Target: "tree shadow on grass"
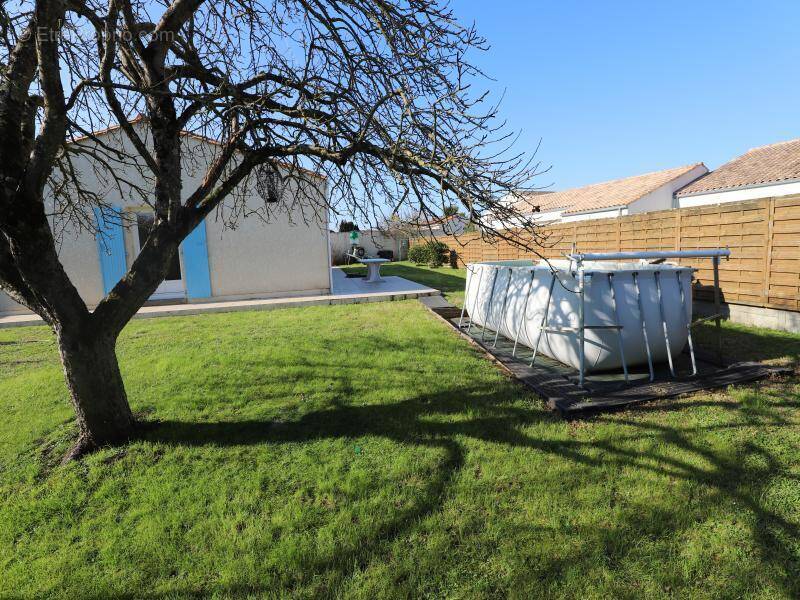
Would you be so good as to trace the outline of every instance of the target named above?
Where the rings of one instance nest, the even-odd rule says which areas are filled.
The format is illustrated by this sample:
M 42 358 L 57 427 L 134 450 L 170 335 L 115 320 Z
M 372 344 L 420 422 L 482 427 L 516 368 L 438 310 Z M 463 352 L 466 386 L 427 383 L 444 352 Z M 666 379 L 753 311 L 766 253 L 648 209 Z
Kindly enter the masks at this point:
M 224 447 L 305 442 L 324 439 L 359 439 L 369 436 L 380 436 L 404 444 L 442 450 L 444 455 L 435 472 L 408 508 L 394 510 L 391 519 L 374 531 L 356 548 L 340 548 L 334 557 L 321 557 L 303 565 L 303 571 L 318 576 L 335 571 L 342 576 L 364 568 L 377 555 L 387 552 L 390 543 L 421 520 L 439 511 L 447 499 L 451 484 L 464 465 L 465 449 L 456 437 L 461 429 L 469 435 L 478 436 L 481 431 L 492 437 L 500 438 L 511 422 L 518 426 L 543 420 L 552 421 L 556 418 L 543 410 L 533 411 L 497 404 L 496 390 L 488 388 L 466 388 L 456 392 L 428 395 L 390 404 L 351 406 L 335 401 L 330 408 L 309 413 L 294 421 L 245 420 L 228 422 L 151 421 L 143 426 L 142 438 L 157 443 L 188 447 L 217 446 Z M 485 414 L 454 430 L 444 423 L 428 422 L 425 418 L 462 413 L 466 410 Z M 215 593 L 237 595 L 260 594 L 271 590 L 242 586 L 214 589 Z M 202 597 L 205 593 L 188 592 L 187 597 Z M 501 400 L 511 400 L 510 394 Z
M 356 547 L 338 547 L 334 556 L 321 556 L 314 559 L 303 559 L 301 578 L 285 574 L 279 577 L 279 581 L 257 586 L 247 584 L 227 586 L 215 586 L 211 589 L 195 590 L 179 590 L 153 594 L 141 593 L 117 595 L 113 598 L 165 598 L 188 597 L 192 598 L 225 597 L 281 597 L 287 594 L 279 590 L 312 583 L 311 578 L 324 581 L 326 574 L 333 573 L 338 574 L 340 580 L 350 573 L 363 570 L 374 557 L 388 552 L 390 543 L 422 519 L 436 512 L 443 504 L 452 480 L 464 465 L 464 450 L 460 444 L 448 439 L 430 439 L 419 441 L 419 445 L 444 451 L 444 458 L 437 467 L 437 476 L 431 478 L 415 497 L 413 505 L 401 509 L 395 508 L 390 519 L 365 534 Z M 249 430 L 249 440 L 253 442 L 259 438 L 258 429 L 262 429 L 257 421 L 243 427 L 245 431 Z M 222 437 L 224 445 L 231 431 L 224 431 Z M 97 600 L 109 598 L 107 593 L 96 596 Z M 196 432 L 192 432 L 189 437 L 194 441 Z M 334 596 L 330 589 L 324 596 Z M 243 432 L 238 426 L 234 431 Z
M 292 421 L 247 421 L 207 423 L 168 421 L 153 423 L 143 437 L 154 442 L 184 446 L 232 446 L 292 443 L 334 438 L 384 437 L 400 443 L 444 449 L 446 457 L 437 477 L 428 485 L 421 502 L 386 523 L 370 541 L 333 559 L 322 560 L 307 567 L 314 572 L 349 572 L 359 569 L 387 548 L 386 544 L 424 518 L 437 513 L 445 503 L 452 480 L 465 464 L 464 438 L 529 449 L 582 466 L 627 469 L 693 482 L 712 490 L 714 494 L 747 508 L 754 518 L 751 535 L 765 562 L 780 567 L 768 575 L 789 595 L 800 595 L 800 557 L 786 540 L 800 540 L 800 526 L 766 507 L 762 499 L 775 477 L 783 477 L 785 469 L 774 453 L 750 440 L 735 447 L 735 456 L 724 450 L 716 451 L 697 442 L 698 433 L 715 429 L 758 426 L 789 427 L 794 423 L 780 412 L 797 407 L 799 398 L 795 394 L 783 401 L 753 407 L 729 402 L 703 402 L 733 410 L 739 422 L 714 424 L 698 428 L 660 425 L 647 418 L 626 418 L 626 414 L 596 417 L 592 422 L 611 422 L 634 433 L 603 439 L 538 439 L 525 434 L 522 427 L 541 422 L 552 422 L 556 418 L 538 408 L 507 404 L 508 397 L 489 389 L 464 388 L 389 404 L 354 406 L 340 403 Z M 640 512 L 630 516 L 630 522 L 615 523 L 610 527 L 624 535 L 647 526 Z M 629 447 L 630 441 L 644 436 L 655 440 L 645 452 Z M 661 522 L 683 522 L 676 508 L 673 515 L 652 515 Z M 476 415 L 466 420 L 449 421 L 435 417 L 450 414 Z M 619 559 L 629 548 L 610 549 Z
M 723 355 L 729 362 L 752 361 L 762 361 L 782 359 L 792 365 L 796 366 L 800 365 L 800 336 L 778 331 L 763 330 L 727 325 L 721 329 Z M 712 353 L 716 351 L 717 338 L 716 328 L 711 324 L 706 323 L 696 329 L 694 335 L 696 345 Z

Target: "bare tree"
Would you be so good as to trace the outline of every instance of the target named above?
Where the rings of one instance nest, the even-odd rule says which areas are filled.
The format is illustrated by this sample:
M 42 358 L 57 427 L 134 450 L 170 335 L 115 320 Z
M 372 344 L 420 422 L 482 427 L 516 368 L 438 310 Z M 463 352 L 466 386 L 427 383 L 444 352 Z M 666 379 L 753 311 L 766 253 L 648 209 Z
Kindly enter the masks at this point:
M 405 208 L 432 215 L 456 202 L 486 236 L 516 236 L 493 225 L 512 219 L 530 233 L 534 229 L 510 204 L 497 199 L 527 188 L 535 166 L 509 151 L 512 140 L 484 95 L 471 91 L 483 75 L 469 62 L 467 54 L 487 48 L 474 28 L 459 25 L 447 6 L 433 0 L 156 0 L 25 0 L 0 10 L 2 84 L 0 88 L 0 289 L 41 316 L 54 329 L 80 432 L 71 456 L 128 439 L 135 427 L 114 350 L 119 333 L 165 277 L 169 261 L 194 227 L 253 176 L 269 204 L 278 171 L 301 177 L 307 168 L 329 178 L 329 212 L 351 214 L 361 222 L 376 223 Z M 59 261 L 54 223 L 58 220 L 86 228 L 94 228 L 93 207 L 104 206 L 105 199 L 83 186 L 76 159 L 85 157 L 114 177 L 114 162 L 137 165 L 142 177 L 116 184 L 138 191 L 154 210 L 154 226 L 133 265 L 91 313 Z M 201 184 L 191 191 L 182 189 L 186 132 L 217 141 Z M 118 126 L 130 141 L 130 152 L 111 147 L 92 131 Z M 147 117 L 135 127 L 130 120 L 139 112 Z M 514 240 L 531 244 L 531 236 Z

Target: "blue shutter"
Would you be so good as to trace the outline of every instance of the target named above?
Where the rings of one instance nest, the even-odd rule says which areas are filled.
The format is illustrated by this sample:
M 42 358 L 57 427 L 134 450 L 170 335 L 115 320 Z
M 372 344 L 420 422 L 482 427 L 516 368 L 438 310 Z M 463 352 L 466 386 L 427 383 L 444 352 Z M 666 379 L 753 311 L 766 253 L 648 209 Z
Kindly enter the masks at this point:
M 205 221 L 201 221 L 182 243 L 184 277 L 187 294 L 190 299 L 210 298 L 212 294 L 210 278 Z
M 98 226 L 98 231 L 96 238 L 104 289 L 106 295 L 127 272 L 127 265 L 124 238 L 124 232 L 122 224 L 122 212 L 116 208 L 107 209 L 106 212 L 111 214 L 104 215 L 100 207 L 93 207 Z

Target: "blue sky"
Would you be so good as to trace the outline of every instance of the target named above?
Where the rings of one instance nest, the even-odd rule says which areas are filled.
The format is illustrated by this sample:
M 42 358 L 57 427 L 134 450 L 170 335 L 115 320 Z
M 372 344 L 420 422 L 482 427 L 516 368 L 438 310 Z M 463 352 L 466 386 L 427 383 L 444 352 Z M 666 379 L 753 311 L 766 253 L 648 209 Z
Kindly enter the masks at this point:
M 452 0 L 452 7 L 461 22 L 474 22 L 492 46 L 488 53 L 474 54 L 471 58 L 497 80 L 489 85 L 496 93 L 506 92 L 500 111 L 514 129 L 523 131 L 518 148 L 531 152 L 542 137 L 538 158 L 553 169 L 538 179 L 537 185 L 560 189 L 702 161 L 712 169 L 753 147 L 800 137 L 800 1 L 635 2 Z

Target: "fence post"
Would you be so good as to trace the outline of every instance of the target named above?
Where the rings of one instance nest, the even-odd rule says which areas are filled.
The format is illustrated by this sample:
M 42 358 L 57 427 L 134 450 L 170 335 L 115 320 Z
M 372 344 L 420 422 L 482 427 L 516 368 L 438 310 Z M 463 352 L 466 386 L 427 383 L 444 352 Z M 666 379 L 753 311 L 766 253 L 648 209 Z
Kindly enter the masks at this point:
M 771 197 L 766 200 L 767 218 L 767 243 L 765 249 L 764 262 L 764 284 L 762 306 L 767 306 L 769 303 L 770 285 L 772 262 L 773 243 L 774 231 L 775 197 Z

